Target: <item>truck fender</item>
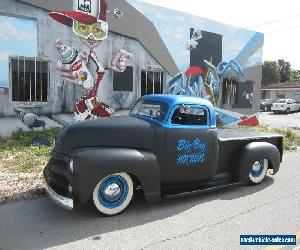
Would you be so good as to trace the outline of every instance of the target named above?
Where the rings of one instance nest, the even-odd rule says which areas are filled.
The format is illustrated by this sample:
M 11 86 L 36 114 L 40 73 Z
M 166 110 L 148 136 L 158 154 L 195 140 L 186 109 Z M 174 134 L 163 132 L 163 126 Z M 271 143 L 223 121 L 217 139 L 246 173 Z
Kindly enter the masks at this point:
M 109 175 L 122 172 L 125 172 L 137 178 L 142 186 L 145 198 L 147 202 L 153 202 L 161 199 L 161 173 L 160 168 L 156 156 L 152 153 L 141 150 L 124 148 L 114 148 L 102 147 L 100 148 L 83 148 L 73 151 L 70 155 L 73 162 L 73 170 L 75 181 L 73 189 L 75 193 L 75 197 L 79 204 L 85 204 L 92 196 L 93 190 L 100 180 Z
M 250 172 L 255 161 L 263 159 L 267 159 L 269 162 L 269 169 L 273 169 L 273 174 L 276 174 L 278 172 L 280 164 L 280 153 L 277 147 L 272 144 L 265 142 L 252 142 L 243 147 L 241 151 L 240 156 L 237 167 L 236 174 L 237 179 L 241 181 L 248 181 L 249 175 Z

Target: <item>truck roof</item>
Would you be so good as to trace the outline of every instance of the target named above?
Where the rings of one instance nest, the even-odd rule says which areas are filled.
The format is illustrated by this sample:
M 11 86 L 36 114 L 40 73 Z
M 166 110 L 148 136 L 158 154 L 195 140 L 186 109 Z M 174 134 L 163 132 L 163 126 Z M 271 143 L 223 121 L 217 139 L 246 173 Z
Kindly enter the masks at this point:
M 210 109 L 214 109 L 214 108 L 211 102 L 206 99 L 205 99 L 198 97 L 185 96 L 181 95 L 161 94 L 151 94 L 153 95 L 148 95 L 144 96 L 144 100 L 148 100 L 159 101 L 165 102 L 171 107 L 175 105 L 181 104 L 196 105 L 204 105 L 208 107 Z
M 209 125 L 212 129 L 216 127 L 216 116 L 215 109 L 211 102 L 206 99 L 205 99 L 198 97 L 185 96 L 181 95 L 161 94 L 154 94 L 150 95 L 147 95 L 143 96 L 143 100 L 146 101 L 154 101 L 166 103 L 168 106 L 168 111 L 165 117 L 169 117 L 171 111 L 174 106 L 183 104 L 188 105 L 202 105 L 206 107 L 209 111 L 210 115 L 210 120 Z M 163 126 L 168 125 L 165 120 L 163 121 L 155 121 L 158 122 Z

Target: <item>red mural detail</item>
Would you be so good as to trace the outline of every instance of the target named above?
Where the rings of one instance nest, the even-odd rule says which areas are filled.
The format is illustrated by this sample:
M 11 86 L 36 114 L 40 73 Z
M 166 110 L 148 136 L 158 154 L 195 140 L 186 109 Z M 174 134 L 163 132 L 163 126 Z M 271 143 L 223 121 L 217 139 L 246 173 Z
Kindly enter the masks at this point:
M 187 76 L 185 77 L 188 77 L 192 74 L 196 75 L 200 75 L 204 72 L 203 71 L 200 67 L 196 66 L 191 66 L 193 67 L 190 67 L 186 70 L 184 74 Z
M 242 120 L 239 123 L 239 125 L 248 125 L 255 126 L 259 124 L 259 122 L 257 116 L 247 117 L 248 116 L 244 116 L 240 118 Z
M 78 71 L 82 66 L 82 61 L 80 60 L 76 62 L 75 62 L 73 66 L 72 67 L 72 71 Z

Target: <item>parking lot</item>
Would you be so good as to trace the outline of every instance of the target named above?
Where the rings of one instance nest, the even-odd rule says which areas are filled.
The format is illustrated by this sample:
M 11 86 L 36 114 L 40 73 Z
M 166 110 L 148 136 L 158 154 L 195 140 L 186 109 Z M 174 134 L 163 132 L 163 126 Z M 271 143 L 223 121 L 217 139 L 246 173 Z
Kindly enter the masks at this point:
M 275 114 L 272 112 L 260 112 L 259 117 L 259 121 L 261 125 L 263 125 L 274 128 L 291 128 L 295 130 L 299 135 L 300 133 L 300 112 L 291 113 L 287 114 L 284 113 L 280 114 Z

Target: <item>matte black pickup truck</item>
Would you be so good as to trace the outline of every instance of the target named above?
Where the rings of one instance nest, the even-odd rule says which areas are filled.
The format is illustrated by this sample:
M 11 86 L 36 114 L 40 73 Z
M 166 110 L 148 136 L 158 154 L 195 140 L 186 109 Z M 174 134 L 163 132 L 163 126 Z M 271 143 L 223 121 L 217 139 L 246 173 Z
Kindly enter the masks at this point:
M 49 162 L 44 171 L 47 192 L 54 201 L 68 209 L 72 209 L 92 199 L 97 209 L 105 215 L 113 215 L 123 211 L 129 204 L 136 189 L 142 187 L 146 202 L 154 202 L 166 198 L 185 196 L 210 191 L 229 186 L 244 184 L 259 184 L 264 178 L 269 168 L 274 175 L 278 172 L 283 153 L 282 142 L 282 136 L 235 130 L 216 130 L 216 116 L 214 108 L 209 101 L 198 98 L 168 95 L 151 95 L 140 98 L 128 116 L 122 116 L 76 123 L 63 128 L 58 136 Z

